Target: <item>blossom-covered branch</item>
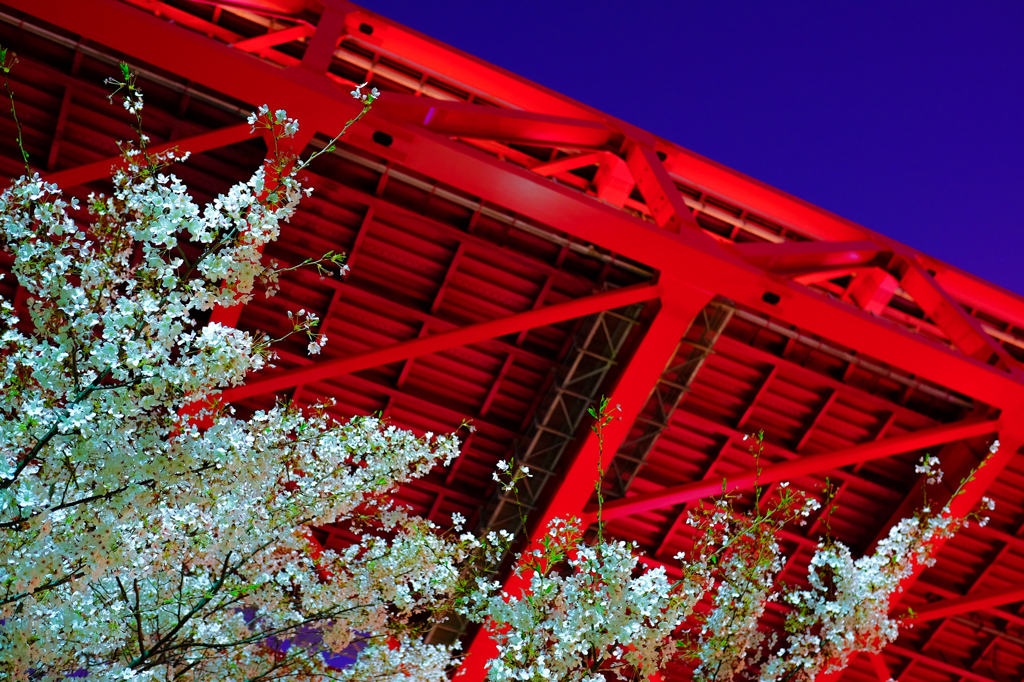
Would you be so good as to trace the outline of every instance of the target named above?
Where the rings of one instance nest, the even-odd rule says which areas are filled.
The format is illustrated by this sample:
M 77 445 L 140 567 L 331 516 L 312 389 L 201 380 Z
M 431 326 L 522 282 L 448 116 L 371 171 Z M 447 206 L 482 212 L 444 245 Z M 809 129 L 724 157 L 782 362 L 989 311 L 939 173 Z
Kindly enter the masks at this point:
M 765 682 L 812 681 L 820 674 L 843 669 L 854 652 L 876 652 L 897 637 L 899 622 L 889 616 L 890 601 L 916 567 L 931 565 L 934 543 L 951 536 L 966 520 L 951 518 L 948 507 L 934 512 L 927 507 L 895 527 L 873 554 L 854 560 L 848 547 L 833 539 L 822 540 L 812 558 L 807 590 L 779 582 L 784 560 L 777 537 L 790 524 L 800 525 L 830 497 L 795 490 L 783 482 L 771 499 L 764 499 L 757 485 L 751 510 L 741 509 L 739 499 L 728 495 L 689 509 L 686 522 L 691 534 L 690 550 L 676 554 L 681 576 L 671 581 L 664 566 L 642 569 L 636 544 L 605 540 L 599 531 L 594 544 L 587 544 L 577 519 L 552 520 L 545 536 L 517 558 L 516 570 L 529 584 L 519 592 L 508 593 L 498 581 L 478 578 L 460 602 L 463 615 L 485 624 L 497 643 L 498 656 L 487 669 L 490 682 L 565 680 L 573 682 L 604 682 L 610 675 L 622 680 L 643 680 L 676 659 L 693 667 L 694 680 L 720 682 L 754 676 Z M 779 602 L 789 611 L 783 633 L 770 631 L 762 622 L 769 602 Z M 606 400 L 592 411 L 598 433 L 610 421 Z M 757 467 L 765 439 L 763 432 L 754 435 L 751 448 Z M 936 458 L 922 459 L 923 474 L 940 477 Z
M 326 405 L 304 413 L 283 405 L 244 418 L 217 402 L 217 394 L 267 365 L 273 339 L 217 324 L 201 324 L 203 311 L 246 303 L 261 285 L 272 296 L 281 271 L 261 256 L 305 194 L 298 172 L 306 165 L 276 144 L 299 129 L 286 114 L 262 108 L 249 119 L 271 139 L 271 155 L 248 182 L 237 184 L 205 206 L 196 205 L 169 167 L 188 158 L 174 150 L 152 154 L 143 130 L 144 99 L 133 73 L 125 66 L 114 82 L 138 137 L 121 145 L 124 164 L 114 172 L 112 193 L 88 195 L 88 223 L 73 219 L 79 204 L 35 173 L 21 177 L 0 195 L 0 249 L 13 256 L 12 274 L 27 294 L 27 319 L 21 319 L 12 301 L 0 301 L 0 450 L 0 674 L 11 679 L 59 679 L 86 670 L 90 679 L 263 680 L 282 678 L 376 679 L 404 668 L 425 680 L 441 680 L 452 661 L 449 647 L 425 645 L 417 632 L 420 615 L 446 609 L 471 547 L 386 502 L 388 492 L 458 455 L 455 436 L 416 435 L 373 417 L 336 421 Z M 305 525 L 346 524 L 360 540 L 336 552 L 314 544 Z M 313 353 L 325 345 L 314 316 L 299 312 L 290 333 L 308 334 Z M 329 667 L 330 654 L 362 645 L 356 664 L 339 671 Z M 343 256 L 331 253 L 310 266 L 342 266 Z M 359 94 L 362 117 L 377 94 Z M 198 256 L 186 258 L 186 242 Z

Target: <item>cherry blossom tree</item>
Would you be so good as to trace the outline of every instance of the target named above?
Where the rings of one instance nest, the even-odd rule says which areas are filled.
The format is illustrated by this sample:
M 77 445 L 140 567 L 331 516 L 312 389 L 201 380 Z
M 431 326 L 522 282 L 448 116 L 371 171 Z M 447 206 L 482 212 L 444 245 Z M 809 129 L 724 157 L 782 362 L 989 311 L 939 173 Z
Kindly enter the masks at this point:
M 14 259 L 11 273 L 27 296 L 28 319 L 21 319 L 11 301 L 0 300 L 0 570 L 0 676 L 10 679 L 54 680 L 76 675 L 101 680 L 407 679 L 446 680 L 452 653 L 448 647 L 424 644 L 415 623 L 448 603 L 467 547 L 386 501 L 388 492 L 459 454 L 454 435 L 417 435 L 372 417 L 335 421 L 326 405 L 303 413 L 285 404 L 244 417 L 217 402 L 218 391 L 237 384 L 272 360 L 271 339 L 215 323 L 199 324 L 203 311 L 246 303 L 261 287 L 272 296 L 279 271 L 262 261 L 261 248 L 276 237 L 304 194 L 298 175 L 308 162 L 274 150 L 263 168 L 200 208 L 168 168 L 188 155 L 150 152 L 141 125 L 144 97 L 126 66 L 114 83 L 137 127 L 137 140 L 123 145 L 124 166 L 114 172 L 112 193 L 90 195 L 82 208 L 29 168 L 0 195 L 0 248 Z M 347 523 L 361 539 L 343 551 L 322 550 L 310 539 L 308 525 Z M 296 133 L 298 123 L 264 107 L 248 120 L 278 141 Z M 313 352 L 323 346 L 312 315 L 301 314 L 291 333 L 308 335 Z M 355 664 L 335 669 L 330 653 L 360 652 Z M 361 101 L 364 115 L 378 93 L 357 88 L 352 95 Z M 330 253 L 314 265 L 338 266 L 339 258 Z M 190 259 L 180 247 L 186 241 L 199 251 Z M 5 74 L 14 61 L 1 52 Z

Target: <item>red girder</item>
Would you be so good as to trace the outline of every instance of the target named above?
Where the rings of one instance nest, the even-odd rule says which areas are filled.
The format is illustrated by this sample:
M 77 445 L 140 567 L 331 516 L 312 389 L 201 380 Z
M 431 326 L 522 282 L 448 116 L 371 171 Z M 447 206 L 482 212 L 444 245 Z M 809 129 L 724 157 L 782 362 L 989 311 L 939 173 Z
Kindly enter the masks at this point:
M 657 149 L 667 155 L 665 165 L 671 174 L 697 187 L 713 188 L 716 193 L 728 197 L 740 206 L 756 207 L 759 212 L 783 224 L 798 226 L 809 236 L 818 240 L 837 242 L 852 242 L 868 240 L 887 251 L 918 256 L 915 251 L 895 241 L 784 192 L 688 150 L 677 147 L 660 139 Z M 922 256 L 938 274 L 934 278 L 952 295 L 962 302 L 973 307 L 981 308 L 1018 326 L 1024 327 L 1024 299 L 997 286 L 947 264 Z
M 598 294 L 517 314 L 507 317 L 471 325 L 454 330 L 334 359 L 316 362 L 311 365 L 285 370 L 265 379 L 255 379 L 242 386 L 224 391 L 220 397 L 225 401 L 238 401 L 249 397 L 356 372 L 362 370 L 470 344 L 529 329 L 557 323 L 594 313 L 653 299 L 662 294 L 658 285 L 640 285 Z
M 921 622 L 958 615 L 975 611 L 990 609 L 994 607 L 1024 601 L 1024 587 L 1015 589 L 994 589 L 977 591 L 962 597 L 943 600 L 927 604 L 914 610 L 913 615 L 907 615 L 908 619 L 915 622 Z
M 303 24 L 232 43 L 232 47 L 246 52 L 259 53 L 264 49 L 310 36 L 314 33 L 314 27 Z
M 438 178 L 501 205 L 521 206 L 537 219 L 542 219 L 586 241 L 599 244 L 628 257 L 654 266 L 700 289 L 714 291 L 749 306 L 775 314 L 784 314 L 789 322 L 829 338 L 857 338 L 863 352 L 944 385 L 995 404 L 1005 403 L 1010 396 L 1020 396 L 1020 384 L 982 363 L 964 357 L 943 346 L 795 284 L 774 279 L 729 257 L 702 233 L 671 234 L 579 195 L 575 192 L 539 180 L 534 174 L 508 166 L 446 140 L 420 133 L 408 148 L 406 166 L 421 163 L 423 172 L 429 167 Z M 764 291 L 779 294 L 783 301 L 776 306 L 761 300 Z
M 625 439 L 651 392 L 652 388 L 667 364 L 673 357 L 680 340 L 693 319 L 710 300 L 708 296 L 692 289 L 685 299 L 677 289 L 670 298 L 667 292 L 662 299 L 662 308 L 624 369 L 609 397 L 610 406 L 619 406 L 618 418 L 604 429 L 604 469 Z M 598 466 L 598 438 L 588 431 L 587 436 L 541 517 L 536 520 L 535 535 L 544 533 L 548 522 L 554 518 L 581 515 L 593 492 Z
M 641 144 L 634 144 L 627 153 L 627 163 L 636 181 L 637 186 L 658 226 L 673 233 L 681 233 L 685 230 L 695 234 L 701 234 L 707 243 L 703 246 L 712 251 L 716 248 L 711 243 L 712 239 L 700 231 L 681 195 L 665 169 L 662 163 L 653 150 Z
M 335 320 L 332 312 L 341 304 L 342 299 L 348 303 L 374 307 L 381 310 L 390 309 L 407 316 L 420 326 L 426 325 L 436 333 L 452 331 L 458 329 L 457 325 L 445 319 L 403 304 L 390 301 L 385 297 L 366 290 L 358 288 L 345 281 L 325 279 L 324 283 L 334 289 L 330 302 L 322 315 L 320 332 L 327 333 L 333 327 Z M 523 348 L 519 345 L 496 338 L 481 342 L 483 349 L 506 354 L 532 362 L 546 363 L 551 361 Z M 306 281 L 313 281 L 318 279 L 317 275 L 309 272 L 300 271 L 296 278 Z M 540 309 L 536 305 L 533 309 Z
M 1024 627 L 1024 617 L 997 607 L 988 607 L 975 610 L 989 615 L 1004 620 L 1011 624 Z M 939 586 L 919 579 L 919 582 L 924 590 L 937 595 L 946 600 L 960 599 L 963 595 Z M 951 621 L 944 621 L 939 625 L 944 625 Z
M 348 2 L 326 2 L 317 24 L 316 29 L 308 43 L 302 59 L 302 66 L 317 76 L 324 74 L 331 63 L 335 49 L 343 32 L 347 13 L 353 8 Z
M 464 102 L 453 102 L 408 95 L 389 93 L 374 106 L 379 111 L 395 119 L 409 122 L 441 135 L 512 142 L 556 145 L 579 148 L 619 147 L 623 136 L 601 122 L 483 106 Z
M 818 409 L 813 420 L 806 428 L 803 435 L 794 447 L 794 452 L 800 452 L 810 439 L 815 429 L 826 415 L 829 409 L 833 404 L 839 395 L 838 389 L 831 389 L 829 395 Z
M 886 249 L 869 239 L 849 242 L 824 241 L 769 243 L 750 243 L 736 244 L 734 247 L 746 262 L 776 273 L 796 272 L 810 269 L 819 270 L 858 267 L 869 263 Z
M 346 2 L 332 4 L 351 11 L 345 18 L 344 37 L 373 49 L 419 65 L 462 84 L 472 91 L 483 93 L 527 111 L 570 118 L 608 122 L 612 128 L 630 128 L 607 115 L 501 70 L 478 59 L 396 24 L 385 18 Z M 785 224 L 799 226 L 816 240 L 837 241 L 870 239 L 887 249 L 894 248 L 900 253 L 913 254 L 912 250 L 870 230 L 703 157 L 659 138 L 655 148 L 666 155 L 665 165 L 669 172 L 698 186 L 712 188 L 742 205 L 758 207 L 759 211 Z M 940 280 L 954 296 L 973 307 L 981 307 L 1019 326 L 1024 326 L 1024 300 L 974 276 L 940 263 Z M 219 4 L 262 9 L 268 15 L 295 15 L 296 11 L 282 11 L 278 5 L 294 8 L 304 6 L 302 0 L 241 0 Z M 364 23 L 376 28 L 370 37 L 359 30 Z
M 996 369 L 799 285 L 771 276 L 736 259 L 700 232 L 685 230 L 677 236 L 583 196 L 425 130 L 396 123 L 387 124 L 381 116 L 370 116 L 368 121 L 414 138 L 405 146 L 405 165 L 497 204 L 519 207 L 530 215 L 568 233 L 664 271 L 702 290 L 712 291 L 759 310 L 786 317 L 787 321 L 811 332 L 832 338 L 858 338 L 859 351 L 984 401 L 1018 411 L 1024 400 L 1020 382 Z M 46 20 L 245 101 L 302 111 L 304 124 L 323 131 L 336 131 L 356 109 L 353 100 L 324 76 L 305 69 L 278 70 L 196 34 L 111 0 L 94 0 L 87 5 L 69 0 L 59 0 L 41 5 L 24 0 L 12 0 L 12 4 Z M 766 189 L 772 196 L 770 204 L 800 204 L 796 200 Z M 729 195 L 737 174 L 721 172 L 724 194 Z M 842 238 L 864 239 L 865 231 L 848 228 Z M 774 305 L 762 301 L 763 292 L 776 293 L 781 301 Z M 907 252 L 907 248 L 879 237 L 880 242 L 897 252 Z M 580 108 L 561 108 L 554 114 L 584 115 Z M 355 19 L 351 14 L 346 17 L 346 27 Z
M 921 256 L 920 261 L 936 272 L 935 281 L 962 303 L 976 309 L 982 309 L 1017 326 L 1024 326 L 1024 299 L 993 284 L 941 262 Z
M 235 7 L 274 16 L 288 17 L 301 15 L 306 8 L 306 0 L 196 0 L 200 3 L 228 7 Z
M 984 332 L 979 321 L 967 314 L 963 307 L 950 297 L 934 279 L 915 260 L 907 263 L 907 270 L 900 281 L 902 286 L 922 309 L 946 334 L 953 344 L 965 354 L 987 363 L 994 355 L 1007 371 L 1017 371 L 1020 365 L 990 336 Z
M 396 24 L 385 18 L 360 8 L 345 17 L 346 40 L 361 43 L 378 52 L 395 56 L 401 61 L 414 63 L 430 72 L 439 74 L 473 92 L 486 93 L 488 97 L 524 110 L 547 115 L 596 120 L 604 120 L 605 115 L 495 67 L 474 56 L 460 52 L 445 44 Z M 364 24 L 370 26 L 374 32 L 369 36 L 359 29 Z
M 609 152 L 592 152 L 583 154 L 562 158 L 532 167 L 531 170 L 539 175 L 548 176 L 556 175 L 591 165 L 599 165 L 609 156 L 614 156 L 620 160 L 622 159 Z
M 619 419 L 610 423 L 603 432 L 604 447 L 603 462 L 605 468 L 628 433 L 650 394 L 652 388 L 668 362 L 674 357 L 679 343 L 692 320 L 710 300 L 710 296 L 694 290 L 675 288 L 671 297 L 666 293 L 662 306 L 619 378 L 609 397 L 610 406 L 619 406 Z M 588 432 L 579 450 L 540 517 L 530 522 L 534 524 L 530 539 L 534 543 L 544 536 L 549 522 L 555 518 L 579 517 L 593 492 L 600 459 L 599 439 L 594 433 Z M 496 651 L 493 640 L 479 633 L 468 649 L 458 678 L 467 682 L 482 682 L 486 673 L 485 663 Z M 526 588 L 528 580 L 514 574 L 506 582 L 505 591 L 515 594 Z
M 888 682 L 893 678 L 881 654 L 868 654 L 867 656 L 879 682 Z
M 944 443 L 996 432 L 999 427 L 998 421 L 983 419 L 971 419 L 950 424 L 946 424 L 868 443 L 839 451 L 803 457 L 779 464 L 769 465 L 734 476 L 725 481 L 716 479 L 698 481 L 609 502 L 604 507 L 603 517 L 609 520 L 722 494 L 724 485 L 729 493 L 761 484 L 785 481 L 850 465 Z M 592 517 L 594 510 L 587 510 Z
M 770 186 L 693 152 L 659 140 L 658 150 L 666 154 L 665 164 L 670 174 L 686 179 L 698 187 L 714 188 L 716 192 L 729 197 L 741 206 L 756 207 L 758 211 L 784 224 L 804 227 L 809 236 L 819 240 L 838 242 L 881 239 L 880 243 L 887 246 L 896 243 L 865 228 Z
M 181 152 L 199 153 L 243 141 L 252 137 L 251 127 L 247 122 L 234 125 L 193 136 L 156 145 L 149 148 L 149 153 L 156 153 L 176 148 Z M 113 169 L 123 165 L 123 158 L 118 156 L 50 174 L 45 177 L 45 181 L 55 183 L 63 189 L 67 189 L 93 181 L 109 178 Z
M 991 678 L 918 652 L 906 648 L 898 645 L 889 645 L 885 651 L 907 658 L 916 663 L 931 667 L 946 673 L 974 682 L 997 682 Z
M 492 384 L 482 405 L 478 413 L 478 417 L 482 418 L 487 414 L 493 401 L 497 394 L 501 383 L 514 363 L 514 356 L 509 353 L 497 376 Z
M 847 292 L 847 297 L 863 310 L 880 316 L 899 286 L 898 281 L 889 273 L 878 267 L 861 269 L 855 273 L 855 278 Z
M 47 156 L 46 170 L 48 173 L 52 172 L 56 165 L 62 137 L 67 120 L 68 113 L 71 105 L 73 90 L 70 86 L 65 86 L 60 108 L 54 133 L 49 152 Z M 76 58 L 79 63 L 81 62 L 80 53 L 78 53 Z
M 616 154 L 608 151 L 599 151 L 568 157 L 531 167 L 532 171 L 538 175 L 549 176 L 561 175 L 562 182 L 573 181 L 573 176 L 565 174 L 569 171 L 591 165 L 599 166 L 593 181 L 597 197 L 601 200 L 619 207 L 624 206 L 630 201 L 629 197 L 637 181 L 626 161 Z

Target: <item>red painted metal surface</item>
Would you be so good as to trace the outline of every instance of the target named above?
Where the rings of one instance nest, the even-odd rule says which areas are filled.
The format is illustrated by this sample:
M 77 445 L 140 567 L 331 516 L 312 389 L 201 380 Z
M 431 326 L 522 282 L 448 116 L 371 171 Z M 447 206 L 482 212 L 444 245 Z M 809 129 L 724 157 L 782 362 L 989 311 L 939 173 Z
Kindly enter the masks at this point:
M 621 375 L 609 396 L 609 404 L 620 418 L 611 422 L 603 432 L 604 453 L 600 446 L 601 439 L 592 431 L 587 433 L 574 460 L 564 473 L 560 483 L 539 518 L 531 520 L 533 524 L 529 542 L 538 542 L 546 533 L 549 522 L 557 518 L 580 518 L 594 490 L 599 465 L 607 466 L 608 460 L 601 461 L 602 455 L 609 457 L 627 434 L 648 396 L 652 385 L 674 354 L 690 322 L 708 301 L 707 296 L 695 291 L 688 292 L 676 291 L 674 299 L 669 299 L 649 326 L 628 367 Z M 477 636 L 469 648 L 461 670 L 460 678 L 472 682 L 483 681 L 485 674 L 484 662 L 495 654 L 496 648 L 488 637 Z M 509 576 L 504 590 L 519 597 L 529 584 L 528 576 Z
M 199 153 L 243 141 L 251 137 L 251 126 L 245 123 L 230 126 L 223 129 L 200 134 L 190 138 L 168 142 L 150 148 L 150 153 L 159 153 L 173 148 L 180 152 Z M 114 169 L 122 165 L 123 160 L 119 155 L 108 159 L 87 164 L 55 173 L 46 176 L 46 181 L 54 183 L 63 188 L 71 188 L 94 181 L 109 178 Z
M 226 390 L 222 395 L 223 400 L 231 402 L 266 393 L 273 393 L 317 380 L 329 379 L 402 360 L 406 360 L 518 332 L 569 320 L 606 310 L 658 298 L 661 287 L 646 285 L 635 286 L 589 296 L 535 310 L 529 311 L 386 347 L 317 362 L 307 366 L 283 371 L 265 379 L 258 379 L 236 388 Z
M 910 615 L 909 619 L 915 623 L 949 617 L 1013 603 L 1024 601 L 1024 588 L 1007 590 L 984 590 L 965 597 L 953 598 L 931 603 Z
M 543 182 L 531 173 L 501 163 L 427 131 L 375 120 L 372 115 L 369 122 L 396 139 L 413 138 L 406 144 L 389 146 L 404 165 L 498 204 L 509 205 L 570 234 L 660 270 L 673 271 L 675 263 L 688 263 L 684 278 L 694 286 L 770 313 L 786 312 L 786 319 L 805 329 L 835 338 L 860 338 L 859 350 L 991 403 L 1004 402 L 1020 385 L 984 364 L 954 353 L 939 344 L 932 345 L 822 296 L 745 264 L 724 247 L 710 243 L 703 231 L 668 234 L 657 227 L 590 201 L 568 189 Z M 86 35 L 244 101 L 269 101 L 271 108 L 285 106 L 320 131 L 337 130 L 356 108 L 346 92 L 304 70 L 287 73 L 271 68 L 187 31 L 143 14 L 113 0 L 93 0 L 89 3 L 53 2 L 35 12 L 52 21 L 73 26 Z M 782 297 L 783 306 L 764 303 L 762 296 L 766 291 Z
M 984 493 L 998 501 L 990 527 L 971 527 L 940 548 L 936 565 L 917 574 L 893 608 L 923 615 L 881 656 L 857 657 L 842 678 L 854 682 L 969 680 L 1002 682 L 1024 678 L 1024 570 L 1024 471 L 1019 424 L 1024 414 L 1024 300 L 966 273 L 347 2 L 275 0 L 193 3 L 186 0 L 8 0 L 0 9 L 0 40 L 20 53 L 14 84 L 34 166 L 76 194 L 99 191 L 129 127 L 100 84 L 122 57 L 140 69 L 152 144 L 193 150 L 195 159 L 175 170 L 203 201 L 255 170 L 266 152 L 262 139 L 250 139 L 243 116 L 264 102 L 300 118 L 307 154 L 359 110 L 347 91 L 365 80 L 385 93 L 368 117 L 305 174 L 314 192 L 265 255 L 289 266 L 334 250 L 349 253 L 350 274 L 324 279 L 301 271 L 285 275 L 279 296 L 217 313 L 215 319 L 278 337 L 290 328 L 286 312 L 300 308 L 317 311 L 330 338 L 323 361 L 308 355 L 297 339 L 281 343 L 279 367 L 226 394 L 244 412 L 287 398 L 302 406 L 330 398 L 337 416 L 380 412 L 401 425 L 422 431 L 452 430 L 469 417 L 475 425 L 454 465 L 408 485 L 397 494 L 402 502 L 444 526 L 457 511 L 476 523 L 494 498 L 494 462 L 518 453 L 594 322 L 583 316 L 610 308 L 631 311 L 636 327 L 582 400 L 608 393 L 624 417 L 606 430 L 607 533 L 637 542 L 646 561 L 677 571 L 671 558 L 690 541 L 684 520 L 689 505 L 732 481 L 743 498 L 754 464 L 742 436 L 765 430 L 760 482 L 783 481 L 817 495 L 827 479 L 839 489 L 839 510 L 784 533 L 786 579 L 799 582 L 819 538 L 828 531 L 861 552 L 920 503 L 923 484 L 913 466 L 926 447 L 944 457 L 952 485 L 986 454 L 996 423 L 1004 447 L 953 505 L 955 513 L 970 513 Z M 587 515 L 596 474 L 597 442 L 581 422 L 530 520 L 534 537 L 553 516 Z M 481 680 L 488 642 L 476 636 L 465 674 Z M 349 542 L 344 529 L 326 527 L 313 531 L 325 548 Z M 14 147 L 0 142 L 0 174 L 19 173 Z M 0 294 L 24 306 L 23 293 L 9 277 L 0 280 Z M 729 311 L 722 329 L 709 329 L 710 311 Z M 683 662 L 662 678 L 689 679 Z M 684 381 L 671 404 L 658 403 Z M 928 490 L 938 502 L 948 489 Z M 456 636 L 440 629 L 437 642 Z
M 715 496 L 726 491 L 731 492 L 821 473 L 827 471 L 938 445 L 944 443 L 997 432 L 998 425 L 996 421 L 975 419 L 920 430 L 900 436 L 875 441 L 847 449 L 810 456 L 795 458 L 784 463 L 757 468 L 723 479 L 702 481 L 664 488 L 660 491 L 636 495 L 611 502 L 604 507 L 603 517 L 609 520 Z M 587 509 L 588 516 L 596 516 L 596 509 Z

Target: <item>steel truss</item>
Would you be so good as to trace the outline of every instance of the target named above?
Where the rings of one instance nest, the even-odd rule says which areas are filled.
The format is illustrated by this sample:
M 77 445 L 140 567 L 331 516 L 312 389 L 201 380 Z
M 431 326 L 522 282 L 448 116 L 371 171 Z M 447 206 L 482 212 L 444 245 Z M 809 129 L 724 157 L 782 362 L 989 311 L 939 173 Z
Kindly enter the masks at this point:
M 590 406 L 598 400 L 609 373 L 618 363 L 619 356 L 643 310 L 643 304 L 634 304 L 613 310 L 602 311 L 585 318 L 574 338 L 563 364 L 557 368 L 551 386 L 535 412 L 526 435 L 516 445 L 513 456 L 515 472 L 524 466 L 529 467 L 530 477 L 522 480 L 515 491 L 506 491 L 498 487 L 480 517 L 477 530 L 484 532 L 503 529 L 516 535 L 523 531 L 523 521 L 538 507 L 538 503 L 552 479 L 558 474 L 563 457 L 574 440 Z M 431 643 L 450 643 L 465 634 L 468 624 L 462 617 L 452 616 L 450 620 L 431 629 L 428 639 Z
M 558 369 L 552 385 L 537 411 L 526 435 L 519 443 L 514 454 L 515 470 L 527 466 L 531 477 L 523 479 L 515 491 L 505 492 L 499 487 L 481 518 L 481 530 L 505 530 L 517 535 L 522 529 L 524 516 L 534 510 L 548 483 L 559 472 L 559 465 L 566 450 L 575 439 L 589 408 L 597 402 L 608 374 L 616 366 L 619 355 L 642 311 L 642 305 L 636 304 L 623 308 L 601 312 L 587 318 L 575 338 L 564 364 Z
M 714 301 L 702 310 L 700 318 L 702 323 L 700 335 L 694 342 L 685 340 L 694 326 L 692 322 L 678 346 L 675 354 L 657 382 L 643 410 L 636 421 L 640 434 L 623 442 L 611 462 L 608 480 L 614 482 L 616 488 L 605 493 L 612 496 L 624 497 L 633 481 L 646 462 L 647 458 L 663 432 L 669 428 L 672 416 L 683 399 L 704 363 L 713 352 L 714 346 L 732 318 L 735 309 Z M 691 349 L 680 362 L 680 355 L 687 347 Z

